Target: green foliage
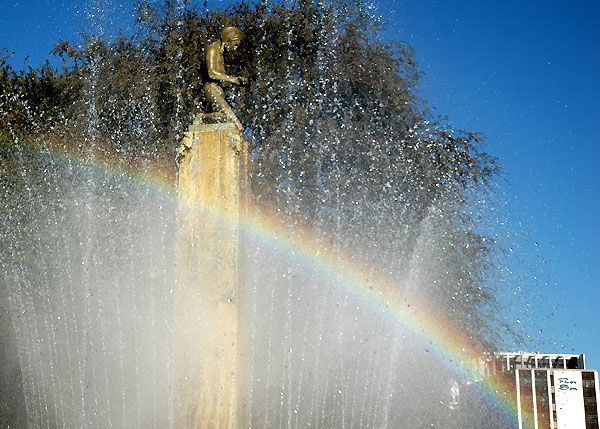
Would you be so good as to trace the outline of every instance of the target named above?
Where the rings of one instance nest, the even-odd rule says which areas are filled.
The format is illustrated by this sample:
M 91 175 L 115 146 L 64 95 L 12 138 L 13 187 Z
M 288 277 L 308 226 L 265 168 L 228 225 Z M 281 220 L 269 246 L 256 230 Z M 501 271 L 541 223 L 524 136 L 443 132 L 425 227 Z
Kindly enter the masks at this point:
M 46 124 L 53 123 L 63 110 L 72 100 L 77 91 L 69 85 L 70 79 L 68 74 L 60 72 L 51 66 L 47 60 L 43 66 L 36 68 L 30 67 L 26 70 L 14 71 L 7 61 L 11 55 L 4 49 L 0 54 L 0 130 L 15 132 L 38 132 L 45 128 Z

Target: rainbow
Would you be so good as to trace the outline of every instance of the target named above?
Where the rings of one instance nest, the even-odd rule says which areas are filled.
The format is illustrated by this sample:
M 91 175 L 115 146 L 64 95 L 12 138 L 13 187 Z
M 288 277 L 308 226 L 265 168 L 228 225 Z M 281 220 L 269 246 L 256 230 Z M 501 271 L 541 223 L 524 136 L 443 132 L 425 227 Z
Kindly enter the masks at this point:
M 431 306 L 417 296 L 412 295 L 408 298 L 400 294 L 401 285 L 380 273 L 376 273 L 373 268 L 346 253 L 341 255 L 326 245 L 317 245 L 309 228 L 295 225 L 292 231 L 284 226 L 278 217 L 256 207 L 251 207 L 248 215 L 241 219 L 242 228 L 245 233 L 279 251 L 291 254 L 308 268 L 317 272 L 324 277 L 335 279 L 334 287 L 342 288 L 344 293 L 363 308 L 368 309 L 374 314 L 385 317 L 391 326 L 396 326 L 410 332 L 414 340 L 425 348 L 450 371 L 463 380 L 480 380 L 472 384 L 484 400 L 495 409 L 499 417 L 508 424 L 517 425 L 517 406 L 513 398 L 505 393 L 510 389 L 505 380 L 497 376 L 488 376 L 484 378 L 478 377 L 477 364 L 483 355 L 470 338 L 458 327 L 452 324 L 443 314 L 435 313 Z
M 514 398 L 506 393 L 510 388 L 502 378 L 495 376 L 477 377 L 476 364 L 482 356 L 480 351 L 465 333 L 417 297 L 411 295 L 409 301 L 397 291 L 402 289 L 397 282 L 376 271 L 373 267 L 347 254 L 342 254 L 321 241 L 315 240 L 309 226 L 296 225 L 291 229 L 284 226 L 280 218 L 268 208 L 252 206 L 239 219 L 241 231 L 253 239 L 294 257 L 304 266 L 322 275 L 337 280 L 333 283 L 361 306 L 384 318 L 393 326 L 398 326 L 411 333 L 412 337 L 430 351 L 431 355 L 453 373 L 463 380 L 479 379 L 477 383 L 472 384 L 482 398 L 493 407 L 499 417 L 509 425 L 518 426 L 517 407 Z M 176 193 L 175 178 L 168 167 L 134 163 L 127 165 L 114 160 L 119 159 L 116 155 L 86 151 L 80 149 L 38 141 L 31 146 L 52 157 L 55 163 L 72 169 L 90 172 L 104 178 L 128 182 L 132 186 L 149 191 L 157 198 L 175 205 Z M 206 207 L 207 211 L 228 223 L 228 215 L 221 213 L 216 208 Z

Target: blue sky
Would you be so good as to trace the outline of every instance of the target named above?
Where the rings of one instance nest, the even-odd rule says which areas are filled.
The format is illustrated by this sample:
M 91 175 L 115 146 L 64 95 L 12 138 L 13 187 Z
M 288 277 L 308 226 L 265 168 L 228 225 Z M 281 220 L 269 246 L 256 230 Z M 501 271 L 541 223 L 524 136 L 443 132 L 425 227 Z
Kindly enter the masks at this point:
M 412 43 L 424 74 L 422 96 L 442 114 L 448 115 L 455 127 L 482 132 L 486 137 L 487 150 L 501 160 L 508 183 L 503 185 L 509 236 L 505 242 L 514 248 L 507 258 L 507 281 L 510 287 L 520 289 L 512 301 L 529 311 L 510 314 L 508 321 L 518 325 L 517 318 L 532 336 L 531 346 L 546 352 L 586 353 L 590 367 L 600 368 L 600 271 L 598 257 L 600 253 L 600 150 L 596 128 L 600 120 L 600 32 L 597 25 L 600 19 L 600 1 L 510 1 L 497 2 L 463 1 L 406 0 L 381 4 L 380 12 L 390 24 L 389 37 Z
M 483 133 L 486 137 L 487 151 L 501 159 L 506 179 L 498 198 L 508 203 L 497 213 L 504 226 L 499 231 L 501 241 L 509 248 L 502 276 L 508 284 L 506 320 L 531 335 L 528 344 L 513 347 L 553 353 L 587 353 L 589 367 L 600 369 L 600 220 L 600 151 L 596 128 L 600 120 L 600 30 L 600 1 L 526 1 L 506 0 L 501 2 L 413 0 L 375 2 L 378 12 L 388 23 L 387 37 L 412 43 L 423 72 L 422 95 L 441 115 L 447 115 L 455 127 Z M 77 34 L 87 28 L 111 32 L 130 23 L 129 1 L 72 0 L 0 0 L 0 47 L 16 52 L 10 63 L 17 68 L 22 66 L 24 57 L 29 56 L 28 65 L 39 65 L 58 40 L 77 40 Z M 222 6 L 224 2 L 213 0 L 208 5 Z

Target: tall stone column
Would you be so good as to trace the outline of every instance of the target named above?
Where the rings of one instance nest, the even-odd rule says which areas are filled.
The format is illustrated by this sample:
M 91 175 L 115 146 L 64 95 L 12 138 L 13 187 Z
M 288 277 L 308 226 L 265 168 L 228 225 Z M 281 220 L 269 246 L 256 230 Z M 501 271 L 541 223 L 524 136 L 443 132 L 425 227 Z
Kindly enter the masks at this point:
M 233 124 L 213 124 L 191 125 L 182 143 L 183 153 L 179 168 L 178 187 L 177 287 L 174 293 L 175 327 L 174 428 L 235 428 L 239 391 L 238 309 L 239 267 L 239 218 L 245 205 L 244 196 L 246 185 L 247 146 L 240 132 Z

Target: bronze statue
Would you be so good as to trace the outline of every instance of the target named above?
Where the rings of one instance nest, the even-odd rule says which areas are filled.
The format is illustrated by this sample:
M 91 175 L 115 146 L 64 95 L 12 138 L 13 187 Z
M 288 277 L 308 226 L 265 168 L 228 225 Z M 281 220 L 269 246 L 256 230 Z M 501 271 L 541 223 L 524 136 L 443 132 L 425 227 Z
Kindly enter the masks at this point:
M 204 96 L 208 107 L 212 113 L 201 113 L 195 117 L 194 123 L 201 123 L 205 122 L 209 123 L 232 122 L 241 130 L 242 126 L 239 120 L 226 100 L 223 88 L 232 85 L 247 85 L 248 81 L 244 76 L 230 76 L 226 74 L 223 53 L 225 51 L 235 51 L 238 47 L 243 37 L 242 31 L 234 27 L 227 27 L 222 30 L 221 38 L 208 46 L 206 50 L 206 64 L 207 72 L 203 89 Z

